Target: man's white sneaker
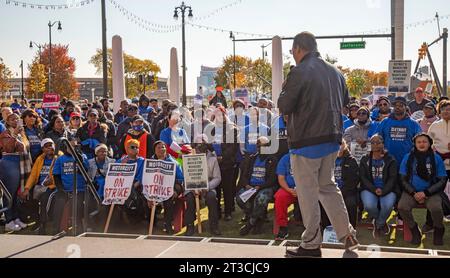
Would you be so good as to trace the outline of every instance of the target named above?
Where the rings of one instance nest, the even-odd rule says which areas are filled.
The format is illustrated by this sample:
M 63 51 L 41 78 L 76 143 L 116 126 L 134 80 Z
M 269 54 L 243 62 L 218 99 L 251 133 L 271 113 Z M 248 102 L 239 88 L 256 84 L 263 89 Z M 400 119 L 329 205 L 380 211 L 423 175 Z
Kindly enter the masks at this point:
M 20 227 L 22 229 L 26 228 L 28 225 L 24 223 L 18 218 L 14 220 L 14 223 Z
M 21 230 L 20 226 L 16 225 L 14 221 L 11 221 L 5 225 L 5 232 L 14 232 L 19 231 Z

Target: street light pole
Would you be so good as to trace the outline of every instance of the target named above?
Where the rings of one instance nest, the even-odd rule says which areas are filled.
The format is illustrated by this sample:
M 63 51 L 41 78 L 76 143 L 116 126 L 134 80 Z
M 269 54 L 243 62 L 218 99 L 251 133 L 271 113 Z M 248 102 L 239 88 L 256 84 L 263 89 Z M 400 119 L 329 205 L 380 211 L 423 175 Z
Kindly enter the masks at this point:
M 107 53 L 107 35 L 106 14 L 106 5 L 105 0 L 101 0 L 102 20 L 102 58 L 103 80 L 103 94 L 104 98 L 109 98 L 108 88 L 108 84 Z
M 230 39 L 232 39 L 233 43 L 233 85 L 234 91 L 236 88 L 236 60 L 235 43 L 235 36 L 231 30 L 230 33 Z
M 30 49 L 33 48 L 33 44 L 34 45 L 38 48 L 39 58 L 39 62 L 41 65 L 42 61 L 42 45 L 39 44 L 35 42 L 31 41 L 30 42 L 29 47 Z
M 49 92 L 52 92 L 52 85 L 51 81 L 52 77 L 51 78 L 52 72 L 52 48 L 51 31 L 53 26 L 57 23 L 58 23 L 58 30 L 62 30 L 61 23 L 60 21 L 56 21 L 52 23 L 50 20 L 48 24 L 49 30 L 49 65 L 48 82 Z
M 184 2 L 182 2 L 181 6 L 177 7 L 175 7 L 174 14 L 174 19 L 178 19 L 178 11 L 182 12 L 181 13 L 182 19 L 182 57 L 183 79 L 183 84 L 182 103 L 184 107 L 187 104 L 186 87 L 186 65 L 185 34 L 185 13 L 187 9 L 189 12 L 188 17 L 191 18 L 193 17 L 192 10 L 191 6 L 186 6 Z
M 24 100 L 24 85 L 23 70 L 23 60 L 21 60 L 21 65 L 20 63 L 21 71 L 21 99 Z

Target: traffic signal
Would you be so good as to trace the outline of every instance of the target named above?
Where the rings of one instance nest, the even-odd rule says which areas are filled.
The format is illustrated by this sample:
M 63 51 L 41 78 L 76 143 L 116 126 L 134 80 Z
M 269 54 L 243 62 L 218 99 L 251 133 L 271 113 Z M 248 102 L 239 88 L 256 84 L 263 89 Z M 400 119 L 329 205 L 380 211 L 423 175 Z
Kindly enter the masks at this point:
M 425 43 L 424 42 L 421 46 L 421 48 L 419 50 L 419 59 L 424 59 L 427 55 L 427 51 L 428 45 Z

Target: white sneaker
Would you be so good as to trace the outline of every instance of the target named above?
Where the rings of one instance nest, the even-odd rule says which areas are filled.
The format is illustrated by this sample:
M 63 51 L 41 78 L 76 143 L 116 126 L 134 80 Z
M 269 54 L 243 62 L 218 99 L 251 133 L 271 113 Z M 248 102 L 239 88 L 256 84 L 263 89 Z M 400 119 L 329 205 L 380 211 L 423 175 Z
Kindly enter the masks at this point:
M 14 223 L 20 227 L 22 229 L 26 228 L 27 226 L 28 228 L 28 225 L 24 223 L 18 218 L 14 220 Z
M 13 221 L 11 221 L 5 225 L 5 232 L 13 232 L 20 231 L 21 229 L 19 225 L 15 224 L 15 222 Z

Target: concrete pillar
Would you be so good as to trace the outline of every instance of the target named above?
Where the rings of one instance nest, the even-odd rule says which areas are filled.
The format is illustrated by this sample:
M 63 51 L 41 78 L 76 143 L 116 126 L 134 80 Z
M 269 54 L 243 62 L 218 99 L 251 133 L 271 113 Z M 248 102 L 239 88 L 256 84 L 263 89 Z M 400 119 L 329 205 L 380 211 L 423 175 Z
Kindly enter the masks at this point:
M 395 29 L 395 60 L 404 60 L 404 0 L 391 0 L 391 24 Z
M 279 36 L 275 36 L 272 40 L 272 100 L 275 106 L 277 106 L 277 101 L 282 89 L 283 79 L 283 69 L 282 46 L 282 41 Z
M 180 79 L 178 62 L 177 53 L 177 49 L 175 48 L 171 48 L 170 57 L 170 69 L 169 86 L 168 91 L 169 89 L 169 99 L 174 102 L 178 105 L 180 105 Z
M 113 108 L 115 113 L 119 112 L 121 100 L 122 101 L 126 99 L 125 83 L 124 76 L 124 63 L 122 45 L 122 40 L 120 36 L 116 35 L 112 39 L 112 72 L 113 94 L 114 106 Z

